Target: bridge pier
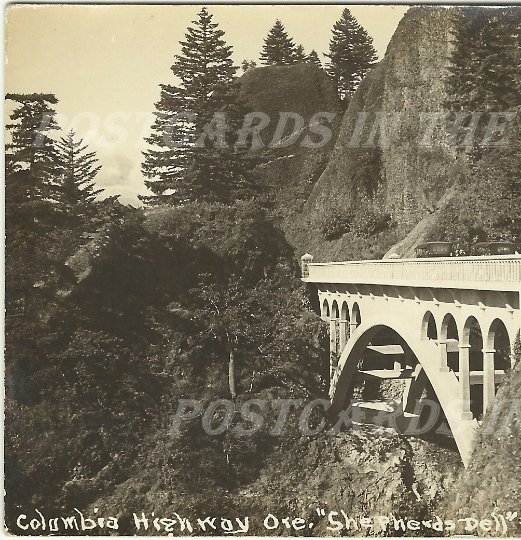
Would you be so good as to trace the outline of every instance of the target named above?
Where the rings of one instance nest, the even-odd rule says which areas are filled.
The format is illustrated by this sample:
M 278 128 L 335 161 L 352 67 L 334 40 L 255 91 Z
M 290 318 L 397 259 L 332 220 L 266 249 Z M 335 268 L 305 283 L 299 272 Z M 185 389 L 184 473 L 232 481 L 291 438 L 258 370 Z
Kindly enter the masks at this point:
M 447 347 L 447 341 L 445 340 L 438 340 L 437 342 L 439 347 L 440 355 L 440 371 L 443 372 L 448 372 L 449 370 L 448 364 Z
M 483 352 L 483 415 L 486 413 L 492 402 L 495 396 L 495 349 L 483 349 L 482 354 Z
M 471 405 L 470 386 L 470 371 L 469 367 L 470 349 L 470 344 L 459 344 L 459 376 L 460 396 L 462 403 L 462 420 L 471 420 L 473 417 L 470 406 Z
M 341 317 L 339 327 L 339 348 L 338 355 L 340 356 L 345 347 L 347 343 L 349 333 L 348 328 L 349 321 Z
M 336 320 L 332 315 L 329 321 L 330 343 L 330 380 L 332 380 L 338 363 L 337 344 Z

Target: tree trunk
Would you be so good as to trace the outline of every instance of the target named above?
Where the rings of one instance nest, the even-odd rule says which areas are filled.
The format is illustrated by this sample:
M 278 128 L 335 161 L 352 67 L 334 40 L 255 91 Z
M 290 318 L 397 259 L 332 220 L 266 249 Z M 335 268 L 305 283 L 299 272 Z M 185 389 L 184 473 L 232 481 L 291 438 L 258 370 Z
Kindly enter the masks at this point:
M 232 400 L 236 399 L 235 373 L 235 359 L 233 346 L 230 343 L 229 348 L 229 355 L 228 370 L 228 374 L 229 388 Z

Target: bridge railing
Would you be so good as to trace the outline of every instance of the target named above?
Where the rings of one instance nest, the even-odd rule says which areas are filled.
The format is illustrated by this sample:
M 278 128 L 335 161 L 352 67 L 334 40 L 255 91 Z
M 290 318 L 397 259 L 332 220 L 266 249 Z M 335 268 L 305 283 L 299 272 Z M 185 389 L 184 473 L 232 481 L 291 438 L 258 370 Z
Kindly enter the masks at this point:
M 307 264 L 308 274 L 303 281 L 316 283 L 361 284 L 394 285 L 436 287 L 446 287 L 488 290 L 521 290 L 521 255 L 506 255 L 502 256 L 457 257 L 437 258 L 371 260 Z

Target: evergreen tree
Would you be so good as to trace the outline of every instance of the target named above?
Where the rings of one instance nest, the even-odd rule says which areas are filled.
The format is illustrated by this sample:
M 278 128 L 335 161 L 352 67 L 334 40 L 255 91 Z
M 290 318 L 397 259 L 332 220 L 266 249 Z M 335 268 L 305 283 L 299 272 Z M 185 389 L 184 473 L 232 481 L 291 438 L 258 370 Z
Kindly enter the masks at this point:
M 161 92 L 160 99 L 156 104 L 155 119 L 150 137 L 145 140 L 152 147 L 144 153 L 145 159 L 142 165 L 142 173 L 151 180 L 145 181 L 145 185 L 153 192 L 153 196 L 141 198 L 147 203 L 170 203 L 174 201 L 178 183 L 181 179 L 189 161 L 189 154 L 193 144 L 193 127 L 184 111 L 183 90 L 169 85 L 161 85 Z
M 5 269 L 6 291 L 6 357 L 10 367 L 17 363 L 27 369 L 35 362 L 41 361 L 37 349 L 42 315 L 49 306 L 56 290 L 63 280 L 65 272 L 63 265 L 56 262 L 50 253 L 52 234 L 58 217 L 53 200 L 56 192 L 53 182 L 54 145 L 49 133 L 58 128 L 54 119 L 56 114 L 53 107 L 58 101 L 52 94 L 8 94 L 5 98 L 17 104 L 10 115 L 6 136 L 5 206 L 6 218 L 6 238 L 5 242 L 6 256 Z
M 6 175 L 22 170 L 27 170 L 34 179 L 34 185 L 32 191 L 32 197 L 41 199 L 50 195 L 50 176 L 53 164 L 54 142 L 48 133 L 59 128 L 55 120 L 56 113 L 53 107 L 58 101 L 54 95 L 38 93 L 39 94 L 7 94 L 5 99 L 18 104 L 10 115 L 11 122 L 6 125 L 7 134 L 6 153 Z
M 264 41 L 264 45 L 260 57 L 262 62 L 266 65 L 288 65 L 296 63 L 296 48 L 292 39 L 288 37 L 288 35 L 281 21 L 277 20 Z
M 213 16 L 203 7 L 198 15 L 198 19 L 192 23 L 196 26 L 188 28 L 184 41 L 180 42 L 182 49 L 182 54 L 175 56 L 175 62 L 171 68 L 174 75 L 180 79 L 184 90 L 183 96 L 185 109 L 197 112 L 206 106 L 210 110 L 215 110 L 215 103 L 212 103 L 212 96 L 216 87 L 230 85 L 233 81 L 237 68 L 233 66 L 233 62 L 231 58 L 232 46 L 227 46 L 224 40 L 224 31 L 220 30 L 217 23 L 212 22 Z
M 69 222 L 74 221 L 84 224 L 92 213 L 96 196 L 104 189 L 96 189 L 94 181 L 101 167 L 98 163 L 95 152 L 87 152 L 88 145 L 84 145 L 82 140 L 75 140 L 75 134 L 72 129 L 66 136 L 61 138 L 56 144 L 55 176 L 57 185 L 57 201 L 60 209 Z
M 354 18 L 349 9 L 345 8 L 340 19 L 335 24 L 333 28 L 333 35 L 329 47 L 329 52 L 326 56 L 330 59 L 328 66 L 328 71 L 334 81 L 339 97 L 343 99 L 353 94 L 366 73 L 371 69 L 377 59 L 375 50 L 372 44 L 372 39 Z
M 224 43 L 224 32 L 212 21 L 212 17 L 204 7 L 199 13 L 194 27 L 188 28 L 182 47 L 182 54 L 176 56 L 172 71 L 181 82 L 180 86 L 161 85 L 161 96 L 156 108 L 152 133 L 147 141 L 152 147 L 144 153 L 145 159 L 141 169 L 150 180 L 144 182 L 154 196 L 139 197 L 147 204 L 177 204 L 200 200 L 224 201 L 247 192 L 239 188 L 243 183 L 249 184 L 251 162 L 240 152 L 236 151 L 230 125 L 235 121 L 226 116 L 242 114 L 245 106 L 235 85 L 235 70 L 231 57 L 231 48 Z M 205 129 L 212 127 L 225 132 L 224 141 L 218 137 L 205 136 Z M 222 125 L 217 125 L 220 118 L 224 118 Z M 223 117 L 215 116 L 215 113 L 223 113 Z
M 256 62 L 252 60 L 248 61 L 249 60 L 244 59 L 241 64 L 241 69 L 242 67 L 243 72 L 245 72 L 251 69 L 253 69 L 257 67 L 257 63 Z
M 447 80 L 448 108 L 453 111 L 500 111 L 521 104 L 520 76 L 519 74 L 521 35 L 521 15 L 516 8 L 504 8 L 498 9 L 469 6 L 460 8 L 456 11 L 453 34 L 455 38 L 455 46 L 451 55 L 449 73 Z
M 304 48 L 302 45 L 298 45 L 295 50 L 294 61 L 296 63 L 305 63 L 307 58 L 306 54 L 305 53 Z
M 6 143 L 5 147 L 6 163 L 6 224 L 8 232 L 7 241 L 11 242 L 18 233 L 30 235 L 43 235 L 53 214 L 51 201 L 55 194 L 55 187 L 52 181 L 54 150 L 54 142 L 48 133 L 59 128 L 55 121 L 56 113 L 52 106 L 58 102 L 54 95 L 46 94 L 7 94 L 6 99 L 18 104 L 10 115 L 11 122 L 6 125 Z
M 236 147 L 237 133 L 241 128 L 245 116 L 250 110 L 246 102 L 242 96 L 239 82 L 227 86 L 215 88 L 214 99 L 221 105 L 218 111 L 226 120 L 226 130 L 220 144 L 206 139 L 203 144 L 198 144 L 190 150 L 190 161 L 187 165 L 184 176 L 184 193 L 189 195 L 185 200 L 230 203 L 237 199 L 247 199 L 253 196 L 257 190 L 252 172 L 255 166 L 259 163 L 259 159 L 248 152 L 247 148 L 240 148 Z
M 516 250 L 521 250 L 521 178 L 519 174 L 521 167 L 521 118 L 518 114 L 508 126 L 507 136 L 509 141 L 507 146 L 483 149 L 481 159 L 472 163 L 470 171 L 461 178 L 459 188 L 433 231 L 431 238 L 445 238 L 453 243 L 459 251 L 469 254 L 473 243 L 484 241 L 506 241 L 516 243 Z
M 308 63 L 316 65 L 319 67 L 322 67 L 322 64 L 320 60 L 316 51 L 312 50 L 310 54 L 307 56 L 306 61 Z
M 482 39 L 483 47 L 480 55 L 482 59 L 479 72 L 479 79 L 481 83 L 481 90 L 479 99 L 483 100 L 487 109 L 497 111 L 521 105 L 520 68 L 521 32 L 521 14 L 518 7 L 510 7 L 508 8 L 490 10 L 488 23 L 483 30 Z

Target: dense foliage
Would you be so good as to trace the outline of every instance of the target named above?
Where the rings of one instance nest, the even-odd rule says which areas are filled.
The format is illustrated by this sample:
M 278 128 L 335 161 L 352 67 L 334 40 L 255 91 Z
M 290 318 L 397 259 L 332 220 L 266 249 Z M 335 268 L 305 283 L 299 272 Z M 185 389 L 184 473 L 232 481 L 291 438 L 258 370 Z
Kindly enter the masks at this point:
M 468 6 L 455 9 L 454 35 L 455 47 L 451 56 L 451 63 L 447 79 L 448 103 L 450 109 L 454 111 L 501 111 L 521 104 L 521 77 L 519 72 L 521 36 L 521 15 L 516 7 L 492 8 L 473 6 Z
M 169 431 L 178 398 L 211 399 L 228 398 L 240 405 L 247 397 L 322 396 L 328 365 L 322 356 L 322 323 L 309 309 L 306 292 L 300 283 L 294 253 L 266 210 L 254 201 L 240 202 L 253 194 L 249 172 L 254 160 L 233 148 L 233 140 L 224 148 L 192 145 L 194 130 L 214 111 L 226 112 L 234 132 L 246 110 L 238 95 L 230 53 L 210 15 L 203 8 L 195 27 L 190 30 L 172 71 L 183 81 L 180 88 L 164 86 L 153 141 L 166 134 L 184 147 L 146 154 L 150 171 L 163 169 L 173 176 L 161 176 L 154 207 L 146 210 L 123 207 L 113 197 L 100 202 L 95 182 L 99 168 L 95 154 L 71 133 L 59 139 L 48 135 L 59 128 L 53 120 L 56 97 L 41 94 L 9 96 L 17 102 L 9 129 L 6 189 L 7 230 L 6 399 L 6 516 L 9 529 L 17 532 L 14 520 L 18 514 L 39 511 L 56 515 L 77 508 L 83 509 L 147 470 L 158 480 L 164 472 L 179 489 L 207 505 L 217 486 L 231 488 L 247 483 L 275 444 L 263 431 L 246 440 L 227 433 L 217 437 L 208 436 L 197 422 L 188 424 L 177 438 Z M 193 122 L 168 123 L 169 116 L 188 106 L 199 113 Z M 213 58 L 201 65 L 203 51 Z
M 145 217 L 137 210 L 118 222 L 106 226 L 68 261 L 76 281 L 56 307 L 49 306 L 39 335 L 46 337 L 35 342 L 41 362 L 28 373 L 19 364 L 8 371 L 7 424 L 7 473 L 8 517 L 32 506 L 55 512 L 73 505 L 83 507 L 135 473 L 135 461 L 143 459 L 156 439 L 163 439 L 178 398 L 208 399 L 253 397 L 264 388 L 276 386 L 287 393 L 314 394 L 321 391 L 321 366 L 326 366 L 317 349 L 320 327 L 315 316 L 305 310 L 306 300 L 297 278 L 291 250 L 260 207 L 251 202 L 227 206 L 195 204 L 176 209 L 160 208 Z M 227 437 L 209 437 L 202 431 L 200 421 L 191 426 L 185 437 L 168 442 L 177 446 L 180 462 L 171 466 L 171 474 L 186 475 L 183 490 L 195 490 L 193 472 L 195 467 L 206 481 L 198 483 L 201 489 L 220 479 L 225 484 L 240 482 L 250 474 L 251 447 Z M 8 367 L 17 359 L 25 343 L 19 338 L 8 347 Z M 255 457 L 261 460 L 269 445 Z M 233 350 L 233 364 L 230 373 L 230 351 Z
M 161 207 L 146 211 L 122 207 L 115 200 L 95 201 L 91 187 L 96 169 L 95 156 L 70 136 L 58 142 L 49 139 L 47 168 L 55 173 L 38 177 L 31 171 L 32 153 L 18 145 L 19 160 L 12 158 L 6 184 L 7 228 L 6 402 L 6 518 L 9 529 L 18 533 L 14 519 L 37 508 L 45 514 L 58 515 L 74 507 L 83 509 L 145 471 L 158 480 L 164 472 L 173 495 L 181 489 L 207 508 L 217 489 L 232 488 L 252 479 L 252 455 L 259 467 L 275 443 L 263 430 L 247 440 L 228 433 L 209 437 L 198 422 L 188 423 L 177 438 L 170 433 L 170 422 L 179 398 L 235 400 L 239 405 L 246 397 L 271 397 L 272 388 L 278 396 L 315 396 L 323 393 L 327 364 L 321 356 L 322 324 L 309 310 L 292 250 L 265 210 L 253 201 L 224 204 L 190 203 L 177 208 Z M 57 176 L 75 189 L 72 197 L 63 198 L 63 182 L 56 182 Z M 40 127 L 38 117 L 23 125 Z M 34 140 L 35 132 L 23 134 L 29 143 Z M 75 211 L 82 219 L 70 220 Z
M 483 149 L 481 158 L 472 164 L 470 172 L 459 180 L 459 186 L 435 229 L 431 233 L 432 238 L 446 238 L 454 243 L 457 251 L 463 254 L 470 254 L 471 245 L 481 241 L 505 241 L 512 242 L 521 250 L 521 181 L 519 174 L 521 167 L 521 121 L 519 108 L 508 128 L 503 145 L 493 148 Z
M 521 139 L 519 76 L 519 48 L 521 32 L 521 21 L 519 10 L 512 8 L 484 8 L 467 6 L 456 10 L 454 24 L 455 46 L 452 52 L 446 86 L 448 96 L 447 105 L 452 112 L 469 114 L 476 111 L 486 113 L 468 151 L 469 170 L 458 179 L 458 186 L 436 227 L 431 232 L 430 237 L 446 238 L 454 243 L 458 253 L 469 254 L 472 245 L 481 241 L 509 241 L 521 249 L 521 184 L 519 178 L 521 159 L 520 147 Z M 493 113 L 503 113 L 503 132 L 486 135 L 484 130 Z

